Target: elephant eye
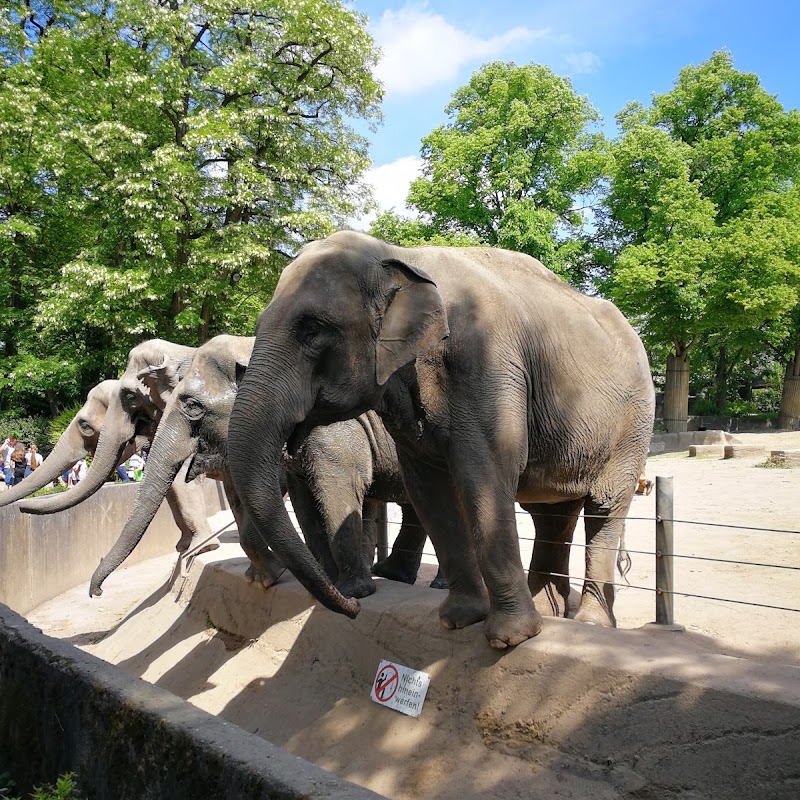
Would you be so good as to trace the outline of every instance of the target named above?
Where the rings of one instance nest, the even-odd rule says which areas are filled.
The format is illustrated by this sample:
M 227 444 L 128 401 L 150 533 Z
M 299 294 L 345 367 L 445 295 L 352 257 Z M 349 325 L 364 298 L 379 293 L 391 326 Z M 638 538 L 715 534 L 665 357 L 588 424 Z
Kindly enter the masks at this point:
M 203 405 L 195 400 L 189 399 L 183 401 L 182 413 L 190 420 L 200 420 L 205 414 L 205 409 Z
M 96 432 L 92 425 L 85 420 L 82 419 L 78 421 L 78 426 L 84 435 L 92 435 Z
M 298 337 L 301 342 L 308 345 L 313 344 L 323 330 L 323 326 L 318 320 L 310 318 L 305 318 L 300 323 L 298 327 Z

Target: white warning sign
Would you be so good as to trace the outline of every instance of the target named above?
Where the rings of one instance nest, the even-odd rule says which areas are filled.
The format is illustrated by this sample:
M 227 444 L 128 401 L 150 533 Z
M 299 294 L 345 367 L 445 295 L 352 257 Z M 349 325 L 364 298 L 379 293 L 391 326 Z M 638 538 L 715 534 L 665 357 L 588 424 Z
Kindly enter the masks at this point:
M 379 665 L 371 692 L 371 698 L 377 703 L 388 707 L 413 717 L 420 715 L 430 682 L 430 677 L 427 673 L 411 669 L 382 659 Z

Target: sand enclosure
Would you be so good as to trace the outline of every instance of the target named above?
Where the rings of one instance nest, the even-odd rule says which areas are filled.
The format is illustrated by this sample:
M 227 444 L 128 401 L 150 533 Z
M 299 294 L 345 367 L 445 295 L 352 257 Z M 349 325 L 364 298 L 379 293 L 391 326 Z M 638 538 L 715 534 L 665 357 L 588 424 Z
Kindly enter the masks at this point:
M 549 620 L 538 638 L 503 655 L 489 650 L 478 627 L 451 633 L 439 628 L 435 611 L 442 594 L 425 586 L 436 570 L 430 559 L 418 584 L 412 588 L 381 581 L 376 595 L 363 601 L 363 613 L 353 622 L 318 608 L 292 579 L 267 592 L 244 582 L 245 562 L 230 526 L 222 549 L 199 559 L 184 578 L 170 556 L 117 572 L 106 583 L 103 598 L 90 599 L 81 585 L 27 616 L 47 633 L 63 638 L 352 781 L 396 798 L 540 797 L 647 798 L 704 796 L 670 789 L 670 768 L 679 759 L 684 786 L 700 786 L 714 763 L 721 782 L 740 788 L 714 734 L 719 725 L 697 694 L 734 686 L 743 709 L 754 692 L 800 704 L 800 613 L 675 597 L 676 620 L 688 629 L 678 634 L 638 629 L 655 618 L 653 592 L 627 587 L 619 591 L 616 608 L 621 631 L 596 629 L 566 620 Z M 675 454 L 650 459 L 647 476 L 673 475 L 676 519 L 709 524 L 675 523 L 675 553 L 800 567 L 800 535 L 715 527 L 722 524 L 800 531 L 796 515 L 800 470 L 757 468 L 764 458 L 698 460 Z M 796 570 L 676 559 L 676 591 L 795 608 L 800 607 Z M 381 658 L 429 672 L 433 680 L 422 716 L 416 720 L 376 705 L 368 695 Z M 631 587 L 654 586 L 653 542 L 655 495 L 634 498 L 626 541 L 632 556 Z M 744 434 L 741 441 L 764 443 L 767 449 L 800 449 L 800 434 Z M 527 564 L 533 527 L 520 515 L 521 548 Z M 583 548 L 574 546 L 570 573 L 582 575 Z M 218 529 L 231 522 L 225 512 L 212 519 Z M 687 753 L 686 736 L 696 736 L 699 743 Z M 751 725 L 756 711 L 743 715 L 742 726 Z M 690 689 L 669 680 L 694 680 Z M 664 714 L 663 698 L 677 699 Z

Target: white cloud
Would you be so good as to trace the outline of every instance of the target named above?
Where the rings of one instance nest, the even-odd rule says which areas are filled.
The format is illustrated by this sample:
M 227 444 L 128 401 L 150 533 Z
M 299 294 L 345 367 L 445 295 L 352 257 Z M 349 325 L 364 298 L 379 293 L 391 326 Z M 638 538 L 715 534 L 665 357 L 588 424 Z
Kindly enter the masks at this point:
M 525 27 L 514 27 L 500 35 L 484 39 L 456 28 L 442 16 L 411 7 L 397 11 L 387 10 L 376 24 L 372 26 L 372 32 L 378 45 L 382 48 L 383 56 L 377 68 L 377 74 L 385 86 L 387 93 L 411 93 L 425 89 L 440 82 L 454 79 L 463 65 L 473 61 L 488 59 L 515 45 L 549 36 L 550 29 L 534 30 Z
M 589 51 L 582 51 L 567 54 L 564 59 L 571 73 L 576 74 L 582 74 L 594 72 L 600 67 L 602 62 L 597 55 Z
M 406 156 L 392 162 L 373 168 L 366 173 L 364 180 L 373 187 L 374 196 L 380 211 L 389 210 L 393 208 L 400 214 L 410 214 L 405 203 L 411 181 L 420 175 L 422 160 L 413 156 Z M 351 227 L 357 230 L 363 230 L 369 227 L 378 212 L 373 212 L 365 216 L 350 221 Z

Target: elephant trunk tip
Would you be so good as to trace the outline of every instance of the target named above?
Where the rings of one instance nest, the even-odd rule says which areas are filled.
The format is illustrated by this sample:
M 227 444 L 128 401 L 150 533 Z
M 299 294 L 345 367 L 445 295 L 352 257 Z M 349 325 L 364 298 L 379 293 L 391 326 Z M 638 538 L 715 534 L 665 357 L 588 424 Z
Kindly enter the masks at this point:
M 361 608 L 359 601 L 355 598 L 347 598 L 342 606 L 343 613 L 350 619 L 355 619 L 360 612 Z
M 90 597 L 98 597 L 103 594 L 102 585 L 104 578 L 100 575 L 103 565 L 103 561 L 101 558 L 101 561 L 94 573 L 90 581 L 89 594 Z

